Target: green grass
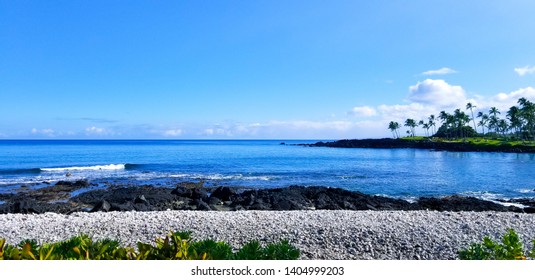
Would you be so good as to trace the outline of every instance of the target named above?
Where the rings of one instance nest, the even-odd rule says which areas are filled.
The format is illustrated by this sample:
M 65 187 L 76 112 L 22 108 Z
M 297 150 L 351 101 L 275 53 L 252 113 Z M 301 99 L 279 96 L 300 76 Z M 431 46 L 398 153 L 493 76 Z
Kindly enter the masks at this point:
M 39 244 L 33 240 L 26 240 L 16 245 L 6 244 L 6 239 L 0 239 L 0 260 L 295 260 L 299 258 L 301 252 L 285 240 L 263 246 L 257 241 L 252 241 L 235 251 L 227 242 L 210 240 L 192 241 L 189 232 L 171 232 L 164 238 L 157 238 L 154 245 L 138 242 L 137 249 L 130 247 L 121 247 L 118 241 L 108 239 L 95 241 L 87 235 L 79 235 L 60 242 Z
M 456 143 L 466 143 L 474 145 L 489 146 L 497 146 L 495 147 L 504 146 L 535 146 L 535 141 L 525 141 L 517 140 L 509 138 L 497 137 L 471 137 L 455 139 L 449 139 L 432 137 L 417 136 L 413 137 L 405 137 L 400 139 L 412 141 L 430 139 L 435 142 Z

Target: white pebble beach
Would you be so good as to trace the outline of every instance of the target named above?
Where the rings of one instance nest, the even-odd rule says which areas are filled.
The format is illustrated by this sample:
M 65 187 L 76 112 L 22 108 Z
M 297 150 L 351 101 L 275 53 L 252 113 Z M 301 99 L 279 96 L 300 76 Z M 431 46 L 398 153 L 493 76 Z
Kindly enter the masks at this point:
M 5 238 L 9 244 L 16 244 L 25 239 L 34 239 L 40 242 L 60 241 L 74 235 L 84 233 L 96 239 L 110 238 L 119 240 L 123 245 L 134 246 L 138 241 L 153 243 L 155 239 L 172 231 L 191 231 L 194 239 L 212 239 L 229 242 L 234 247 L 240 246 L 251 240 L 259 240 L 263 242 L 275 242 L 285 238 L 300 249 L 302 259 L 343 259 L 347 260 L 360 259 L 432 259 L 439 260 L 456 259 L 458 250 L 467 247 L 471 242 L 480 242 L 485 235 L 497 239 L 509 228 L 517 230 L 527 248 L 531 248 L 531 239 L 535 238 L 535 215 L 505 212 L 447 212 L 425 211 L 377 211 L 313 210 L 311 211 L 239 211 L 235 212 L 197 211 L 121 212 L 95 213 L 75 213 L 68 215 L 49 213 L 31 215 L 25 214 L 8 214 L 0 215 L 0 238 Z

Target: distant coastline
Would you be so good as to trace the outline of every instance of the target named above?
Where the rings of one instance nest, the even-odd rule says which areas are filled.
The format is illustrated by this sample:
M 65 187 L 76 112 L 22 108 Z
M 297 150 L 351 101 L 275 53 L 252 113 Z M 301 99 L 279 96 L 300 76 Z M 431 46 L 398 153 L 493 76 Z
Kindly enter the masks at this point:
M 316 147 L 351 148 L 365 148 L 388 149 L 410 148 L 415 149 L 423 149 L 443 151 L 468 152 L 493 152 L 516 153 L 535 153 L 535 146 L 518 144 L 513 144 L 508 142 L 498 143 L 488 143 L 483 138 L 476 142 L 468 141 L 446 141 L 439 139 L 426 138 L 418 139 L 402 139 L 382 138 L 380 139 L 347 139 L 330 142 L 319 142 L 312 144 L 298 144 L 299 146 Z

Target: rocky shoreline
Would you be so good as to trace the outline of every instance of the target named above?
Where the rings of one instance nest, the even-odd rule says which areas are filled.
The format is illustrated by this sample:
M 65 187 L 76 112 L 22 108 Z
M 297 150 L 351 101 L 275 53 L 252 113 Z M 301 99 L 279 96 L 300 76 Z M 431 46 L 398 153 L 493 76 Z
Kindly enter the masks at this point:
M 182 183 L 175 186 L 159 187 L 148 185 L 113 185 L 91 190 L 95 185 L 85 180 L 77 181 L 61 181 L 43 188 L 22 190 L 8 194 L 0 194 L 0 200 L 5 202 L 0 205 L 0 214 L 15 213 L 40 213 L 51 212 L 65 214 L 80 212 L 144 211 L 186 210 L 213 211 L 270 210 L 274 211 L 311 210 L 340 210 L 411 211 L 424 210 L 447 211 L 487 211 L 529 213 L 535 213 L 535 201 L 531 199 L 523 199 L 504 201 L 510 204 L 502 204 L 470 197 L 459 196 L 435 197 L 422 197 L 413 202 L 394 198 L 372 195 L 336 188 L 317 186 L 290 186 L 286 188 L 260 189 L 229 187 L 206 187 L 201 183 Z M 86 190 L 74 196 L 72 192 Z
M 348 139 L 329 142 L 319 142 L 312 144 L 298 144 L 299 146 L 316 147 L 354 148 L 371 148 L 390 149 L 401 148 L 424 149 L 442 151 L 467 152 L 494 152 L 517 153 L 535 153 L 535 146 L 519 145 L 514 146 L 509 144 L 495 145 L 476 144 L 465 142 L 467 143 L 434 141 L 430 139 L 422 140 L 412 140 L 400 139 L 384 138 L 382 139 Z

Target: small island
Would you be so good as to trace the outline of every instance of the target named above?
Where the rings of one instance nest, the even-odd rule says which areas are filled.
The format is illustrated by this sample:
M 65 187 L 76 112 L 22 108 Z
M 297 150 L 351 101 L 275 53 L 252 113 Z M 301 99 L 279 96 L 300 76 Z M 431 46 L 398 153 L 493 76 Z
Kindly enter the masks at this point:
M 405 137 L 400 137 L 401 124 L 392 120 L 387 127 L 392 132 L 393 138 L 371 139 L 348 139 L 331 142 L 319 142 L 312 144 L 300 144 L 304 146 L 348 148 L 379 148 L 384 149 L 405 148 L 424 149 L 463 152 L 496 152 L 519 153 L 535 153 L 535 103 L 521 97 L 517 102 L 518 106 L 512 106 L 505 114 L 506 118 L 500 118 L 501 112 L 495 107 L 491 107 L 488 113 L 479 111 L 474 118 L 474 105 L 467 103 L 466 108 L 470 114 L 466 113 L 458 108 L 452 113 L 441 111 L 438 118 L 431 114 L 427 120 L 416 121 L 410 118 L 405 120 L 404 125 L 407 129 Z M 416 136 L 416 127 L 423 127 L 425 136 Z M 437 121 L 441 121 L 441 126 L 435 131 Z M 482 132 L 477 132 L 479 127 Z

